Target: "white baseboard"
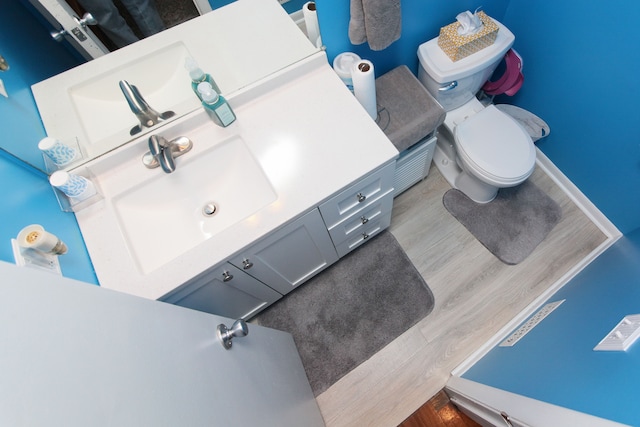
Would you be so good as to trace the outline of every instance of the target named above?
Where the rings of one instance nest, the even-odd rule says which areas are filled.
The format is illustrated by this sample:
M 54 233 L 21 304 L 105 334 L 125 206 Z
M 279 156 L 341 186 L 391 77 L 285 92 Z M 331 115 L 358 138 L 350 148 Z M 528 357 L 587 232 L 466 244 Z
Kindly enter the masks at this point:
M 569 197 L 601 230 L 608 237 L 617 240 L 622 234 L 608 218 L 574 185 L 551 161 L 545 154 L 536 147 L 537 152 L 536 161 L 537 166 L 544 170 L 547 174 Z
M 511 332 L 533 314 L 556 292 L 566 284 L 599 255 L 614 243 L 622 234 L 615 226 L 551 161 L 543 152 L 536 148 L 537 152 L 536 164 L 549 176 L 608 238 L 584 258 L 524 309 L 490 339 L 460 364 L 452 372 L 452 376 L 461 376 L 492 349 L 505 339 Z

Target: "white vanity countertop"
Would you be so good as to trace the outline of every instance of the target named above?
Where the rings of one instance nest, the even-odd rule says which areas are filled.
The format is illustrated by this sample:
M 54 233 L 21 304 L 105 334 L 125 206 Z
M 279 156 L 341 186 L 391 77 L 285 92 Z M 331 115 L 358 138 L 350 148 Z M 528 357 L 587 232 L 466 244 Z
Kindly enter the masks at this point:
M 278 198 L 257 213 L 204 242 L 165 265 L 147 274 L 143 274 L 127 251 L 113 248 L 126 248 L 126 244 L 113 219 L 108 200 L 102 200 L 76 213 L 88 249 L 101 286 L 152 299 L 159 299 L 194 277 L 215 265 L 225 261 L 248 245 L 318 205 L 363 176 L 396 158 L 399 153 L 329 66 L 324 53 L 318 53 L 298 64 L 307 74 L 296 78 L 273 76 L 272 81 L 286 81 L 281 86 L 262 95 L 259 102 L 242 100 L 252 89 L 230 100 L 238 119 L 233 124 L 221 131 L 241 135 L 271 181 Z M 140 162 L 140 174 L 162 174 L 161 169 L 147 170 Z M 229 182 L 241 192 L 246 191 L 242 182 Z M 136 143 L 141 151 L 146 149 L 146 137 Z M 182 120 L 204 117 L 201 110 Z M 198 148 L 194 140 L 194 149 L 184 156 L 198 155 Z M 179 171 L 183 157 L 175 160 Z M 158 230 L 157 238 L 161 238 L 163 230 Z M 108 185 L 106 180 L 98 185 Z
M 194 58 L 202 70 L 212 75 L 223 94 L 229 94 L 318 51 L 309 41 L 276 1 L 252 0 L 238 0 L 226 6 L 161 32 L 33 85 L 32 90 L 47 134 L 69 144 L 77 140 L 87 157 L 92 158 L 118 146 L 127 140 L 130 128 L 136 124 L 135 116 L 130 112 L 118 85 L 119 80 L 126 80 L 139 88 L 146 101 L 159 112 L 170 110 L 180 116 L 199 107 L 198 99 L 193 96 L 188 73 L 184 66 L 186 56 Z M 80 117 L 84 110 L 92 112 L 88 107 L 103 109 L 98 122 L 84 123 Z M 91 85 L 100 81 L 99 88 Z

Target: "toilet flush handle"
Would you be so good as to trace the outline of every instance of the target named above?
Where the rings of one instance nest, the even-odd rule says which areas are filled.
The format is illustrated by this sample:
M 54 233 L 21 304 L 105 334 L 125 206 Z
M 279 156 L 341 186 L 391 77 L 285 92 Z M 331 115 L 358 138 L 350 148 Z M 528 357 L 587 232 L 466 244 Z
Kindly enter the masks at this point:
M 444 86 L 439 87 L 438 90 L 438 91 L 443 92 L 452 90 L 457 87 L 458 83 L 457 81 L 453 81 L 448 84 Z

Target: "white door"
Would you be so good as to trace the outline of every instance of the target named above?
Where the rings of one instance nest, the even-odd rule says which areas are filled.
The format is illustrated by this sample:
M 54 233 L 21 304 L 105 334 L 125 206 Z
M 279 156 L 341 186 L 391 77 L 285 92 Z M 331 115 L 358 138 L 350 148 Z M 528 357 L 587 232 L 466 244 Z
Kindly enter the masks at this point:
M 63 0 L 28 0 L 36 9 L 52 26 L 52 33 L 58 33 L 58 41 L 65 41 L 70 43 L 84 58 L 88 60 L 99 57 L 109 52 L 109 51 L 104 45 L 86 25 L 81 25 L 80 19 L 68 4 Z
M 227 351 L 216 336 L 216 328 L 221 322 L 230 327 L 233 320 L 156 301 L 139 298 L 63 278 L 54 274 L 0 262 L 0 368 L 0 425 L 42 426 L 323 426 L 323 421 L 290 334 L 249 324 L 248 336 L 233 339 L 231 348 Z

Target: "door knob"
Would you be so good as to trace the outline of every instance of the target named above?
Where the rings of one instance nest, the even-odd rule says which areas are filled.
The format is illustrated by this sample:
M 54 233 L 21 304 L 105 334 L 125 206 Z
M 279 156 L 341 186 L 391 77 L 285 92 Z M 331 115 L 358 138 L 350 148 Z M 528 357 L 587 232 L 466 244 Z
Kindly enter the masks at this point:
M 64 40 L 64 36 L 68 34 L 68 32 L 64 29 L 63 29 L 59 31 L 54 31 L 50 32 L 51 37 L 56 41 L 60 42 L 60 41 Z
M 74 20 L 81 26 L 85 29 L 87 28 L 87 25 L 95 25 L 99 22 L 91 15 L 93 14 L 86 12 L 81 19 L 74 16 Z
M 248 333 L 248 326 L 244 320 L 240 319 L 234 322 L 231 328 L 227 328 L 224 324 L 219 324 L 217 328 L 217 335 L 225 349 L 230 349 L 232 346 L 232 339 L 235 337 L 245 337 Z

